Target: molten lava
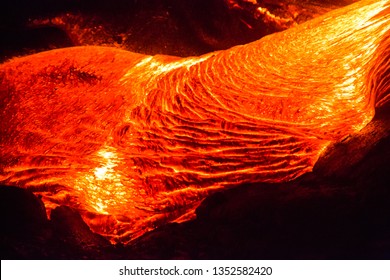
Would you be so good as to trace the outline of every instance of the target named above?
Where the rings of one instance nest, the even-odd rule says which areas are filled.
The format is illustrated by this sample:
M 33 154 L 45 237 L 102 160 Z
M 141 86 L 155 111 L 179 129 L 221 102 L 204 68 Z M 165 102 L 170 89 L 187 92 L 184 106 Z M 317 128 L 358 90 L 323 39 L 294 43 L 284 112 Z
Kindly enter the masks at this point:
M 162 223 L 191 218 L 194 209 L 205 196 L 219 189 L 248 182 L 278 182 L 291 180 L 311 170 L 321 152 L 327 145 L 361 129 L 373 118 L 375 105 L 387 102 L 390 87 L 390 0 L 375 1 L 367 0 L 334 11 L 303 24 L 252 43 L 197 57 L 181 58 L 158 55 L 148 56 L 107 47 L 79 47 L 55 50 L 12 60 L 0 66 L 1 98 L 0 182 L 28 188 L 41 195 L 48 209 L 63 204 L 79 209 L 91 228 L 115 241 L 128 241 Z

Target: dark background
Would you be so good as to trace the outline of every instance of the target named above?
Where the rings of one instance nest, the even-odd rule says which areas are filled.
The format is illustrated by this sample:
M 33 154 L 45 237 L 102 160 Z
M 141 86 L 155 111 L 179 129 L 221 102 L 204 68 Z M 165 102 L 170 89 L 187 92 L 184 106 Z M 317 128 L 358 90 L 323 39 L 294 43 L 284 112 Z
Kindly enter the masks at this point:
M 49 49 L 79 45 L 103 45 L 119 47 L 128 50 L 148 54 L 154 54 L 159 53 L 180 56 L 191 56 L 222 49 L 256 40 L 264 36 L 289 27 L 265 20 L 262 16 L 256 13 L 256 8 L 260 6 L 283 18 L 292 18 L 291 23 L 301 23 L 335 8 L 357 0 L 332 1 L 328 0 L 260 0 L 255 4 L 242 0 L 185 0 L 74 0 L 3 0 L 0 5 L 0 59 L 4 60 L 13 56 L 29 54 Z

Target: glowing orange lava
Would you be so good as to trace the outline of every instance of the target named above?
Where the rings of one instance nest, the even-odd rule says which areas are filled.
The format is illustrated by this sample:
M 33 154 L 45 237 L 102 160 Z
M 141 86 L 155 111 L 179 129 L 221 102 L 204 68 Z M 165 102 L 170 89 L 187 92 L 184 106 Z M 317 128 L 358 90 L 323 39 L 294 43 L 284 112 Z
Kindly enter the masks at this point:
M 194 209 L 205 196 L 219 189 L 248 182 L 278 182 L 291 180 L 311 170 L 321 152 L 327 145 L 363 128 L 373 118 L 375 105 L 387 100 L 390 87 L 389 71 L 390 31 L 390 1 L 369 1 L 356 3 L 280 33 L 274 34 L 252 43 L 198 57 L 184 58 L 142 55 L 112 48 L 98 47 L 79 47 L 55 50 L 12 60 L 0 66 L 1 133 L 0 168 L 0 182 L 29 188 L 40 194 L 49 209 L 61 204 L 69 205 L 81 211 L 85 220 L 95 231 L 107 236 L 113 241 L 127 241 L 163 223 L 191 218 Z

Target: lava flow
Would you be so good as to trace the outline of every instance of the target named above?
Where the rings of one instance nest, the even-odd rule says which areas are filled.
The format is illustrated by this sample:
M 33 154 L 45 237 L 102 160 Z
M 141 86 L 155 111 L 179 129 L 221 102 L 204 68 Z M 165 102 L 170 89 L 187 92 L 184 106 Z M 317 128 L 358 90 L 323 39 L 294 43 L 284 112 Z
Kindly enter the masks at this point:
M 163 223 L 191 218 L 195 208 L 204 197 L 216 190 L 249 182 L 278 182 L 291 180 L 311 170 L 321 152 L 327 145 L 361 129 L 373 118 L 375 106 L 383 105 L 388 99 L 390 88 L 390 0 L 375 1 L 367 0 L 342 8 L 282 32 L 265 37 L 258 41 L 197 57 L 181 58 L 158 55 L 152 56 L 137 54 L 113 48 L 85 46 L 55 50 L 10 60 L 0 66 L 0 134 L 0 183 L 28 188 L 41 195 L 48 209 L 61 205 L 68 205 L 79 210 L 93 230 L 115 241 L 126 242 Z

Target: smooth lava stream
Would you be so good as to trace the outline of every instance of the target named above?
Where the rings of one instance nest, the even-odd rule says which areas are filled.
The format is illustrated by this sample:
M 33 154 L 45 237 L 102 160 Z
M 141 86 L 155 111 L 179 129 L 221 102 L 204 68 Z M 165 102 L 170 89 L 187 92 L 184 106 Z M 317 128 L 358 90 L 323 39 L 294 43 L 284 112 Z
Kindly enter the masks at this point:
M 339 9 L 295 27 L 263 38 L 251 43 L 197 57 L 181 58 L 161 55 L 149 56 L 112 48 L 87 46 L 54 50 L 11 60 L 0 66 L 0 183 L 28 188 L 40 195 L 49 211 L 58 205 L 67 205 L 78 209 L 93 230 L 107 237 L 113 242 L 127 242 L 149 230 L 169 221 L 181 221 L 192 218 L 196 207 L 202 199 L 214 191 L 248 182 L 279 182 L 291 180 L 311 170 L 320 154 L 328 144 L 360 130 L 373 118 L 375 108 L 388 102 L 390 89 L 390 1 L 367 0 Z

